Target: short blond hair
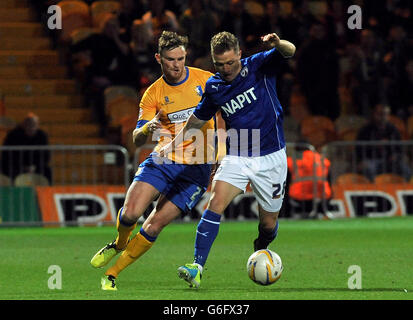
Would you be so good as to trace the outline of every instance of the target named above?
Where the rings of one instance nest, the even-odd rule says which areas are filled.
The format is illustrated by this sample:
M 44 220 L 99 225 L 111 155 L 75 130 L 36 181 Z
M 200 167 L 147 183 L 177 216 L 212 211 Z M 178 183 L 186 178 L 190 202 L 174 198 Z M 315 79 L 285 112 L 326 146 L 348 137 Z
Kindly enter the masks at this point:
M 213 36 L 210 43 L 211 51 L 212 54 L 222 54 L 227 51 L 234 50 L 235 54 L 239 52 L 239 42 L 235 35 L 229 32 L 225 31 L 223 31 Z

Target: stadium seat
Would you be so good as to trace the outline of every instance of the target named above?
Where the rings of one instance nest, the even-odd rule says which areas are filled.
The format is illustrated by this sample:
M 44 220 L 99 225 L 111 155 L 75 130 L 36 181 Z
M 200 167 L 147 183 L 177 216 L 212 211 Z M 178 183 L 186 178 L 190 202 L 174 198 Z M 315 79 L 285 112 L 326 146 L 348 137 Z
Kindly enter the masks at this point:
M 45 176 L 39 174 L 33 173 L 25 173 L 18 175 L 14 180 L 14 185 L 17 186 L 48 186 L 49 182 Z
M 327 3 L 326 1 L 312 1 L 308 2 L 308 7 L 311 13 L 316 17 L 324 17 L 327 13 L 328 10 Z
M 280 1 L 279 4 L 281 13 L 285 16 L 292 14 L 293 10 L 293 3 L 290 1 L 284 0 L 286 1 Z
M 130 115 L 132 116 L 127 116 L 123 117 L 120 121 L 121 133 L 121 144 L 127 149 L 130 156 L 132 157 L 135 151 L 136 147 L 136 146 L 133 142 L 133 137 L 132 133 L 136 127 L 137 120 L 135 115 Z
M 137 161 L 136 165 L 138 165 L 144 161 L 154 149 L 155 145 L 147 144 L 144 145 L 136 149 L 135 154 L 136 155 L 138 155 L 135 158 Z
M 340 175 L 339 175 L 335 181 L 335 183 L 339 185 L 354 184 L 362 184 L 371 183 L 369 179 L 363 175 L 362 174 L 354 173 L 344 173 Z
M 299 130 L 300 130 L 298 121 L 297 121 L 291 116 L 286 116 L 284 119 L 283 125 L 284 129 L 285 139 L 288 142 L 297 142 L 299 139 Z
M 10 129 L 16 126 L 17 124 L 14 118 L 13 118 L 6 116 L 0 116 L 0 129 L 2 128 L 6 129 Z
M 374 182 L 376 184 L 380 184 L 380 185 L 396 183 L 404 183 L 406 182 L 404 178 L 401 176 L 396 174 L 390 173 L 383 173 L 385 174 L 380 174 L 376 176 L 375 175 Z
M 105 20 L 107 15 L 110 14 L 116 14 L 119 12 L 120 8 L 120 3 L 115 1 L 96 1 L 91 4 L 90 8 L 92 20 L 92 25 L 95 27 L 100 27 L 102 19 L 103 20 Z
M 394 115 L 390 115 L 389 118 L 390 123 L 391 123 L 399 130 L 401 137 L 402 141 L 403 140 L 407 139 L 408 134 L 405 122 L 400 118 L 399 117 Z
M 263 5 L 257 1 L 246 1 L 245 4 L 245 9 L 251 16 L 256 17 L 261 17 L 264 15 L 265 9 Z
M 327 117 L 323 116 L 316 116 L 312 115 L 304 118 L 300 123 L 300 131 L 302 136 L 311 144 L 318 149 L 324 145 L 336 139 L 336 135 L 334 123 L 332 120 Z
M 128 118 L 134 116 L 137 120 L 138 112 L 137 93 L 135 89 L 131 87 L 125 86 L 112 86 L 105 89 L 104 93 L 105 101 L 105 110 L 108 117 L 110 125 L 117 126 L 121 125 L 124 117 Z
M 361 116 L 355 115 L 343 115 L 336 119 L 334 122 L 338 140 L 349 141 L 353 141 L 356 139 L 359 129 L 367 123 L 367 119 Z
M 55 167 L 53 173 L 53 185 L 74 185 L 79 184 L 84 185 L 109 184 L 120 185 L 124 184 L 124 167 L 120 166 L 112 165 L 111 166 L 107 165 L 103 166 L 93 165 L 84 166 L 86 165 L 79 166 L 75 166 L 71 165 L 67 166 Z
M 66 43 L 70 41 L 72 32 L 77 29 L 91 26 L 91 22 L 89 6 L 85 3 L 80 1 L 69 0 L 65 0 L 58 3 L 62 10 L 62 25 L 63 27 L 61 31 L 60 38 L 61 41 Z
M 413 116 L 410 116 L 407 121 L 407 137 L 408 139 L 412 139 L 413 137 Z
M 95 28 L 89 27 L 84 27 L 77 29 L 72 31 L 72 32 L 70 35 L 72 45 L 73 45 L 81 41 L 94 34 L 98 32 L 99 31 Z
M 5 116 L 0 116 L 0 145 L 2 145 L 5 138 L 9 130 L 16 126 L 17 124 L 15 119 L 11 117 Z
M 10 186 L 12 185 L 12 181 L 9 177 L 4 175 L 0 173 L 0 186 Z

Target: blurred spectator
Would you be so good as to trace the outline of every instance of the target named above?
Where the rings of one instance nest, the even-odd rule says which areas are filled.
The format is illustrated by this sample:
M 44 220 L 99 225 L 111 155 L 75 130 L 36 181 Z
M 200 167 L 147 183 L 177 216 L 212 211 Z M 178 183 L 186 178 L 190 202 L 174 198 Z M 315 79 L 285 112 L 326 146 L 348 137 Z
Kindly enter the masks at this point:
M 292 2 L 293 7 L 292 8 L 292 16 L 290 19 L 294 20 L 296 27 L 295 31 L 296 35 L 295 36 L 297 40 L 297 49 L 307 40 L 309 36 L 309 32 L 312 25 L 317 22 L 317 19 L 314 17 L 309 8 L 309 0 L 297 0 Z
M 382 145 L 377 145 L 357 146 L 356 150 L 356 154 L 359 166 L 359 172 L 363 174 L 372 181 L 376 175 L 383 173 L 394 173 L 402 176 L 409 182 L 411 175 L 411 169 L 407 163 L 405 157 L 402 153 L 402 147 L 395 145 L 391 145 L 390 141 L 401 141 L 401 135 L 395 126 L 389 121 L 390 107 L 386 105 L 377 104 L 374 109 L 371 121 L 366 125 L 360 129 L 356 141 L 388 142 L 390 144 Z
M 351 58 L 351 88 L 353 101 L 356 109 L 360 115 L 369 116 L 372 112 L 371 107 L 379 103 L 383 103 L 385 100 L 383 80 L 383 75 L 384 71 L 382 62 L 383 58 L 383 52 L 382 47 L 376 35 L 372 30 L 365 29 L 361 31 L 360 46 L 354 47 Z
M 147 11 L 147 7 L 143 1 L 135 0 L 120 0 L 120 10 L 118 14 L 118 19 L 120 28 L 123 29 L 126 34 L 131 38 L 131 30 L 134 20 L 139 19 Z
M 2 172 L 13 180 L 18 175 L 22 173 L 35 173 L 43 175 L 52 183 L 52 176 L 51 169 L 49 165 L 50 157 L 50 151 L 34 150 L 26 150 L 8 151 L 4 150 L 2 153 Z M 46 132 L 39 128 L 39 119 L 34 113 L 29 113 L 25 119 L 15 128 L 9 131 L 4 140 L 3 146 L 46 146 L 49 144 L 48 135 Z
M 402 73 L 403 75 L 401 78 L 399 89 L 400 89 L 400 102 L 401 118 L 407 118 L 413 115 L 413 59 L 410 59 L 406 64 L 404 69 Z
M 301 89 L 306 98 L 311 115 L 319 115 L 326 116 L 333 120 L 339 117 L 340 113 L 340 106 L 338 92 L 338 87 L 339 71 L 338 58 L 335 49 L 327 39 L 326 29 L 324 25 L 320 23 L 313 23 L 310 29 L 310 37 L 302 46 L 298 51 L 297 58 L 297 75 Z
M 223 31 L 227 31 L 235 35 L 239 39 L 240 45 L 240 49 L 245 51 L 245 55 L 250 55 L 249 51 L 254 51 L 254 47 L 260 44 L 260 36 L 258 26 L 251 15 L 246 11 L 245 6 L 245 0 L 231 0 L 229 6 L 228 10 L 222 18 L 220 18 L 220 25 L 219 29 Z
M 71 48 L 72 55 L 84 51 L 90 52 L 91 63 L 86 67 L 85 88 L 88 104 L 92 106 L 95 118 L 101 126 L 101 135 L 104 136 L 107 128 L 107 121 L 105 113 L 103 92 L 108 86 L 115 85 L 128 85 L 135 82 L 136 78 L 130 69 L 130 51 L 129 44 L 130 40 L 126 33 L 121 33 L 118 20 L 116 16 L 112 14 L 108 14 L 106 18 L 102 21 L 101 32 L 95 33 L 73 45 Z
M 179 18 L 180 32 L 188 36 L 189 42 L 187 60 L 191 65 L 198 57 L 209 56 L 209 44 L 212 37 L 215 33 L 217 28 L 218 19 L 206 4 L 204 0 L 188 0 L 188 7 Z
M 157 0 L 155 1 L 150 1 L 150 10 L 145 13 L 142 17 L 142 21 L 143 21 L 147 29 L 148 35 L 154 44 L 157 44 L 159 38 L 163 30 L 178 32 L 179 24 L 176 15 L 173 11 L 167 9 L 165 5 L 165 0 Z
M 288 39 L 293 43 L 298 43 L 297 30 L 299 27 L 298 21 L 294 17 L 294 16 L 283 11 L 281 9 L 279 2 L 277 1 L 268 0 L 265 4 L 264 11 L 264 15 L 260 19 L 259 31 L 257 32 L 261 35 L 273 32 L 277 33 L 280 37 L 284 39 Z
M 146 27 L 141 19 L 137 19 L 132 23 L 131 33 L 132 39 L 130 45 L 130 51 L 131 61 L 130 68 L 135 70 L 132 72 L 136 77 L 136 83 L 134 87 L 139 90 L 145 89 L 155 80 L 161 76 L 159 69 L 159 66 L 153 56 L 153 52 L 156 52 L 157 50 L 146 31 Z
M 306 146 L 306 140 L 301 140 L 290 153 L 287 159 L 288 166 L 287 185 L 288 190 L 286 194 L 284 209 L 284 215 L 299 218 L 306 218 L 327 217 L 331 216 L 328 209 L 332 196 L 330 168 L 330 160 L 329 160 L 316 151 L 309 150 Z
M 345 48 L 349 38 L 353 32 L 348 28 L 347 23 L 348 16 L 347 9 L 351 4 L 349 1 L 337 0 L 327 1 L 328 11 L 325 18 L 328 22 L 331 35 L 331 40 L 335 42 L 335 47 L 340 51 Z
M 408 116 L 408 108 L 406 98 L 409 99 L 404 95 L 403 91 L 405 87 L 405 82 L 408 81 L 408 67 L 407 67 L 409 59 L 413 54 L 412 49 L 409 43 L 406 30 L 400 25 L 395 25 L 391 27 L 390 26 L 388 38 L 386 42 L 386 54 L 384 55 L 383 62 L 385 68 L 384 85 L 387 100 L 391 105 L 392 109 L 392 113 L 402 117 Z

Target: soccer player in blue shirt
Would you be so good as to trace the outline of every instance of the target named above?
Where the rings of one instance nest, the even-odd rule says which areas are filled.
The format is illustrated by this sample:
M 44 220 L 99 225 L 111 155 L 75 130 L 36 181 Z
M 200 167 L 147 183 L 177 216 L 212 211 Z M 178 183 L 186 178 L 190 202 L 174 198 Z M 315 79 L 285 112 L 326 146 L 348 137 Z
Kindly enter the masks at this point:
M 213 243 L 218 233 L 221 217 L 227 207 L 236 196 L 245 191 L 249 182 L 258 203 L 259 213 L 258 237 L 254 242 L 254 250 L 267 248 L 277 235 L 278 227 L 278 215 L 283 201 L 287 172 L 287 162 L 283 129 L 283 111 L 276 93 L 276 72 L 279 64 L 295 54 L 295 47 L 290 41 L 282 40 L 274 32 L 261 37 L 263 43 L 270 46 L 270 50 L 257 53 L 242 60 L 238 39 L 230 32 L 220 32 L 211 39 L 211 54 L 217 73 L 208 79 L 202 99 L 184 127 L 171 143 L 167 145 L 161 150 L 160 155 L 164 156 L 174 150 L 189 130 L 195 128 L 200 128 L 220 110 L 227 127 L 227 154 L 223 159 L 214 177 L 211 190 L 211 197 L 198 225 L 195 243 L 194 262 L 178 268 L 178 275 L 189 283 L 191 287 L 199 287 L 204 266 Z

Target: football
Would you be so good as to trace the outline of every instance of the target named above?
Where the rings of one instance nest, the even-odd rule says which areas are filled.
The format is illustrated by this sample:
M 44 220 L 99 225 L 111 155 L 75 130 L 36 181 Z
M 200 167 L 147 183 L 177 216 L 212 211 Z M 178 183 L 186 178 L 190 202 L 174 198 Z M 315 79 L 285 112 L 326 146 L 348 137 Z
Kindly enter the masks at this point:
M 247 264 L 247 270 L 249 278 L 256 283 L 262 285 L 269 285 L 275 283 L 280 277 L 282 273 L 283 269 L 282 260 L 278 254 L 268 249 L 260 250 L 253 253 L 249 258 Z

